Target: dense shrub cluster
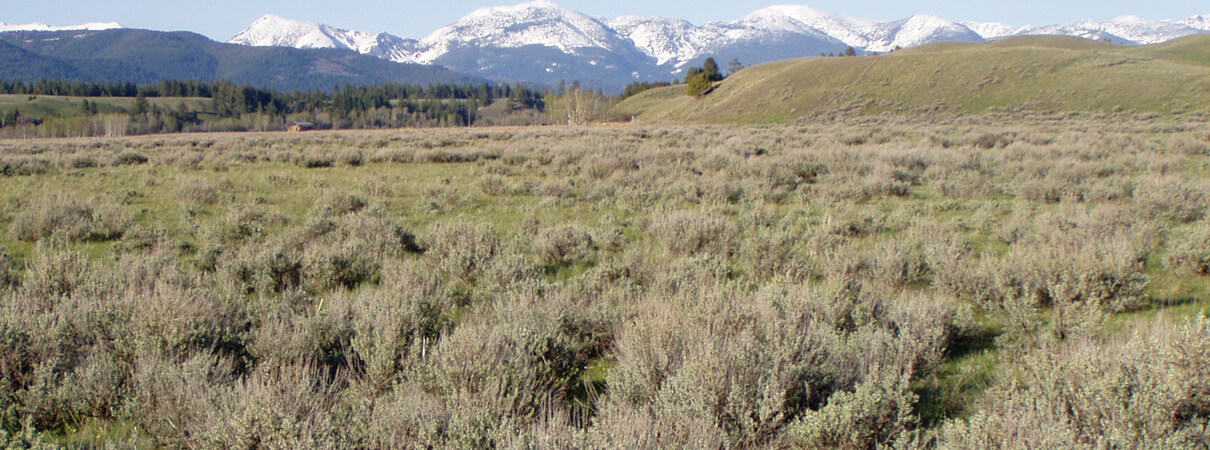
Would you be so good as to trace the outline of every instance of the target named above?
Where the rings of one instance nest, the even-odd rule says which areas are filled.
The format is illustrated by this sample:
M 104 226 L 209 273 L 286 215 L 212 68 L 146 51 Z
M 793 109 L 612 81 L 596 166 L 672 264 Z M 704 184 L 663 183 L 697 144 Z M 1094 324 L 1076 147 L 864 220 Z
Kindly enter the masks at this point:
M 34 199 L 24 206 L 10 225 L 14 239 L 30 242 L 49 237 L 54 234 L 59 233 L 72 240 L 102 241 L 120 238 L 130 225 L 129 221 L 115 204 L 101 200 L 82 201 L 70 194 L 54 193 L 42 198 Z
M 1209 336 L 1203 294 L 1207 285 L 1206 153 L 1189 149 L 1189 132 L 1206 133 L 1207 125 L 1193 120 L 1116 123 L 1076 116 L 1016 118 L 849 119 L 770 127 L 640 127 L 398 131 L 292 136 L 185 136 L 78 142 L 0 142 L 0 444 L 24 446 L 53 441 L 80 446 L 359 448 L 803 448 L 1206 447 Z
M 1210 274 L 1210 221 L 1201 221 L 1192 227 L 1174 230 L 1169 247 L 1168 264 L 1172 267 L 1185 267 L 1199 274 Z
M 980 411 L 969 419 L 956 421 L 943 428 L 938 447 L 959 449 L 997 447 L 1080 447 L 1199 448 L 1210 445 L 1207 422 L 1210 417 L 1210 326 L 1210 320 L 1200 315 L 1191 323 L 1177 325 L 1159 324 L 1135 331 L 1130 338 L 1103 343 L 1075 342 L 1034 352 L 1023 360 L 1018 373 L 1004 376 L 988 392 Z

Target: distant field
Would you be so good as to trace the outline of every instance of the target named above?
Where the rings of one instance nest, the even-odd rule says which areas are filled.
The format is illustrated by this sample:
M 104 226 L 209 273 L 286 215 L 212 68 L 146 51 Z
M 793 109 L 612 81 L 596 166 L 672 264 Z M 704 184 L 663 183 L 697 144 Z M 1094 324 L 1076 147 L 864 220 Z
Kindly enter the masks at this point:
M 0 142 L 0 442 L 44 440 L 72 447 L 475 448 L 1032 448 L 1080 445 L 1114 448 L 1196 448 L 1206 443 L 1210 400 L 1210 125 L 1200 116 L 1141 118 L 1123 113 L 1033 113 L 819 118 L 790 125 L 635 125 L 282 133 L 185 134 Z M 878 80 L 880 59 L 797 61 L 746 69 L 701 103 L 720 107 L 734 85 L 822 65 L 843 71 L 868 62 Z M 1135 52 L 1113 48 L 1103 57 L 1073 57 L 1080 68 Z M 1010 52 L 1006 43 L 985 47 L 950 46 L 945 52 Z M 682 101 L 658 89 L 637 101 Z M 939 49 L 887 55 L 912 62 Z M 1006 58 L 980 63 L 1009 68 Z
M 1065 37 L 1023 37 L 982 44 L 933 44 L 880 56 L 809 58 L 758 65 L 744 70 L 719 83 L 713 92 L 700 99 L 685 96 L 685 85 L 652 90 L 630 98 L 614 108 L 615 114 L 643 122 L 678 121 L 702 122 L 787 123 L 803 117 L 890 113 L 911 115 L 936 112 L 960 114 L 1005 111 L 1117 112 L 1122 111 L 1168 115 L 1204 114 L 1210 107 L 1210 36 L 1197 36 L 1155 46 L 1129 47 Z
M 86 99 L 90 102 L 97 102 L 99 113 L 110 113 L 124 110 L 130 110 L 134 104 L 136 98 L 95 97 L 45 96 L 38 96 L 7 94 L 0 94 L 0 114 L 5 114 L 17 110 L 23 116 L 43 119 L 53 117 L 68 117 L 80 115 L 82 102 Z M 147 99 L 149 104 L 158 106 L 162 108 L 176 108 L 183 103 L 192 111 L 204 110 L 210 107 L 210 99 L 205 98 L 166 97 L 162 98 L 153 97 Z

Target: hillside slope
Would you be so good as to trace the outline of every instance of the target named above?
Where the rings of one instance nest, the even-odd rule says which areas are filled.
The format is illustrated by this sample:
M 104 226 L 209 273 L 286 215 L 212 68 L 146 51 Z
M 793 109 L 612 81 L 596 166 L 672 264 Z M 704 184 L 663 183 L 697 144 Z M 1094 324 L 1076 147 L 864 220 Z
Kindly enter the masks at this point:
M 881 56 L 796 59 L 750 67 L 719 83 L 711 94 L 699 99 L 684 96 L 684 85 L 652 90 L 635 96 L 614 107 L 616 115 L 648 121 L 784 122 L 814 114 L 844 111 L 870 113 L 894 112 L 907 114 L 928 111 L 975 113 L 997 110 L 1070 111 L 1106 111 L 1118 109 L 1167 113 L 1210 108 L 1210 36 L 1196 36 L 1154 46 L 1126 47 L 1069 37 L 1022 37 L 982 44 L 934 44 Z

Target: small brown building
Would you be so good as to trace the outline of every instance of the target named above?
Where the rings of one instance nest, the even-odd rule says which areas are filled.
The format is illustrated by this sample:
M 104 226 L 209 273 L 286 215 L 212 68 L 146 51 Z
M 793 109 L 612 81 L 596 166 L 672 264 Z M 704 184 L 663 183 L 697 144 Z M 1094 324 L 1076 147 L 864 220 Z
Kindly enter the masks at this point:
M 315 128 L 314 124 L 310 122 L 292 122 L 288 128 L 288 131 L 293 132 L 299 132 L 311 130 Z

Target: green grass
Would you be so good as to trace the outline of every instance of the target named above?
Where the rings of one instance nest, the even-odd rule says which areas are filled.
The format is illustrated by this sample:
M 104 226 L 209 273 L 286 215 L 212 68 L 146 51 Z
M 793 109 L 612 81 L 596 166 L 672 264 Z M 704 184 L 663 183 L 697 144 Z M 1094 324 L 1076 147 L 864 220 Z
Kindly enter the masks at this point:
M 233 209 L 231 205 L 251 205 L 285 216 L 295 223 L 303 221 L 319 199 L 329 194 L 345 192 L 361 196 L 397 217 L 406 217 L 411 229 L 424 229 L 436 222 L 458 219 L 468 219 L 490 223 L 502 233 L 516 233 L 527 218 L 540 214 L 544 220 L 595 225 L 607 216 L 629 217 L 624 211 L 583 202 L 536 202 L 532 197 L 511 195 L 493 196 L 485 194 L 476 185 L 482 163 L 336 165 L 324 168 L 304 168 L 287 161 L 250 164 L 229 164 L 217 169 L 186 169 L 169 166 L 104 167 L 66 170 L 42 176 L 0 179 L 0 202 L 9 206 L 8 211 L 0 210 L 0 217 L 14 214 L 22 199 L 35 198 L 50 192 L 70 193 L 81 199 L 102 198 L 123 204 L 135 223 L 149 229 L 163 229 L 171 235 L 186 233 L 192 227 L 210 225 L 222 219 Z M 181 182 L 190 179 L 204 179 L 219 187 L 219 202 L 212 205 L 190 205 L 177 198 L 176 189 Z M 34 244 L 14 240 L 0 220 L 0 246 L 19 258 L 30 253 Z M 462 200 L 461 204 L 429 206 L 434 192 L 456 193 Z M 110 243 L 86 243 L 87 254 L 96 258 L 107 257 Z M 583 271 L 584 267 L 551 271 L 561 279 Z M 375 195 L 369 186 L 374 183 L 385 186 L 384 194 Z M 193 143 L 207 140 L 203 135 L 180 138 Z M 157 142 L 157 138 L 147 137 L 138 140 Z
M 0 94 L 0 114 L 7 114 L 17 109 L 22 117 L 43 119 L 52 118 L 72 117 L 81 115 L 81 105 L 84 99 L 98 104 L 98 113 L 114 113 L 132 109 L 135 102 L 135 98 L 100 97 L 46 96 L 42 95 L 38 96 L 11 94 Z M 182 102 L 191 110 L 197 111 L 209 108 L 211 99 L 203 98 L 165 97 L 163 98 L 148 98 L 148 103 L 159 107 L 176 109 Z
M 1030 251 L 1032 244 L 1007 241 L 1004 228 L 1022 225 L 1035 238 L 1100 227 L 1126 232 L 1137 227 L 1192 227 L 1147 215 L 1154 206 L 1139 198 L 1048 201 L 1026 198 L 1018 185 L 1032 181 L 1019 174 L 1050 171 L 1080 175 L 1048 180 L 1063 191 L 1177 175 L 1192 186 L 1206 181 L 1206 156 L 1172 149 L 1169 140 L 1207 137 L 1206 124 L 1186 119 L 1128 122 L 1081 117 L 1059 125 L 1037 118 L 1017 122 L 968 116 L 959 122 L 903 121 L 893 116 L 875 122 L 806 123 L 795 126 L 686 126 L 362 131 L 349 132 L 205 134 L 0 142 L 0 162 L 16 164 L 28 158 L 49 158 L 53 167 L 43 174 L 0 177 L 0 244 L 20 268 L 35 255 L 35 243 L 17 241 L 11 226 L 28 206 L 55 192 L 116 205 L 138 226 L 163 232 L 188 274 L 197 271 L 198 248 L 217 242 L 235 251 L 292 242 L 330 196 L 342 193 L 358 196 L 421 240 L 434 237 L 434 223 L 488 224 L 508 250 L 535 268 L 536 280 L 501 287 L 442 275 L 429 254 L 406 254 L 379 261 L 412 263 L 451 293 L 450 305 L 437 311 L 452 328 L 517 319 L 506 300 L 512 291 L 565 293 L 516 307 L 541 312 L 562 307 L 582 309 L 560 324 L 572 336 L 629 333 L 660 307 L 681 308 L 680 291 L 701 280 L 683 275 L 696 255 L 723 262 L 727 271 L 719 288 L 733 293 L 768 292 L 773 299 L 786 284 L 815 288 L 840 280 L 860 283 L 893 308 L 899 300 L 933 302 L 955 312 L 956 337 L 947 340 L 939 366 L 921 369 L 909 387 L 919 398 L 913 410 L 926 432 L 979 411 L 985 390 L 1003 374 L 1019 374 L 1011 347 L 1000 348 L 1011 312 L 981 309 L 966 291 L 952 293 L 932 283 L 944 270 L 976 270 L 1014 250 Z M 1148 306 L 1112 316 L 1095 338 L 1116 339 L 1145 324 L 1165 320 L 1175 323 L 1210 309 L 1210 277 L 1165 267 L 1162 240 L 1146 263 Z M 565 391 L 572 424 L 604 419 L 595 413 L 610 405 L 609 388 L 623 386 L 618 376 L 636 373 L 633 353 L 620 352 L 616 341 L 579 352 Z M 734 240 L 735 254 L 674 255 L 658 226 L 672 212 L 686 212 L 727 222 L 737 235 L 719 235 L 712 243 Z M 580 225 L 608 236 L 619 230 L 624 237 L 616 246 L 603 245 L 589 257 L 563 266 L 546 265 L 534 252 L 535 231 L 565 224 Z M 63 446 L 85 447 L 113 440 L 120 446 L 148 446 L 130 423 L 96 418 L 64 424 L 45 432 Z M 379 291 L 383 273 L 356 285 L 306 294 L 306 300 L 270 291 L 240 294 L 255 308 L 255 330 L 271 322 L 261 309 L 280 301 L 314 301 L 298 311 L 319 311 L 324 301 Z M 924 260 L 936 240 L 952 238 L 970 246 L 969 266 L 925 268 L 901 279 L 877 268 L 881 261 Z M 265 240 L 226 245 L 206 232 L 239 210 L 258 209 L 285 219 L 265 227 Z M 829 170 L 779 197 L 777 169 L 806 161 L 825 165 Z M 777 248 L 744 248 L 766 237 L 789 237 L 787 246 L 804 259 L 777 267 L 772 275 L 755 270 Z M 71 247 L 107 268 L 131 238 L 102 242 L 74 242 Z M 1014 133 L 1016 142 L 987 150 L 972 143 L 989 129 Z M 907 193 L 862 189 L 905 173 L 916 182 Z M 986 195 L 963 195 L 943 188 L 943 183 L 984 183 L 996 186 Z M 179 187 L 192 183 L 215 187 L 213 199 L 192 201 Z M 735 198 L 692 195 L 732 184 L 744 191 Z M 117 155 L 133 152 L 148 156 L 146 165 L 113 165 Z M 921 49 L 917 53 L 960 52 L 985 47 L 955 44 Z M 493 176 L 510 188 L 493 196 L 479 187 Z M 571 196 L 546 195 L 540 186 L 573 184 Z M 84 155 L 98 159 L 98 167 L 73 169 L 70 161 Z M 425 162 L 443 156 L 485 155 L 472 162 Z M 331 167 L 304 168 L 306 158 L 331 158 Z M 413 162 L 393 162 L 383 154 L 394 151 L 411 154 Z M 676 318 L 668 323 L 677 332 L 700 323 Z M 1103 179 L 1094 176 L 1104 163 L 1122 168 Z M 974 166 L 986 171 L 977 179 L 955 177 Z M 267 346 L 272 334 L 255 333 L 247 342 Z M 1115 235 L 1104 233 L 1081 243 L 1096 247 Z M 847 234 L 848 223 L 875 225 Z M 352 393 L 341 393 L 349 404 L 365 400 Z M 354 152 L 364 155 L 360 165 L 346 162 Z M 737 324 L 765 316 L 733 316 Z M 781 272 L 808 271 L 800 280 Z M 1112 155 L 1096 156 L 1107 146 L 1115 146 Z M 1038 310 L 1041 321 L 1051 320 L 1050 311 Z M 708 380 L 681 386 L 713 387 Z M 328 242 L 305 242 L 312 251 Z M 761 230 L 762 215 L 774 225 Z M 225 277 L 221 270 L 198 277 Z M 954 141 L 942 147 L 936 135 Z M 616 156 L 614 167 L 602 162 Z
M 1210 107 L 1210 36 L 1196 36 L 1153 47 L 1126 47 L 1067 37 L 1023 37 L 983 44 L 936 44 L 871 57 L 806 58 L 759 65 L 744 70 L 723 81 L 712 93 L 699 99 L 685 96 L 683 85 L 655 89 L 636 95 L 615 107 L 614 114 L 644 122 L 669 121 L 763 123 L 785 123 L 801 117 L 835 114 L 917 114 L 925 112 L 980 113 L 995 111 L 1064 111 L 1097 112 L 1134 111 L 1167 115 L 1203 111 Z

